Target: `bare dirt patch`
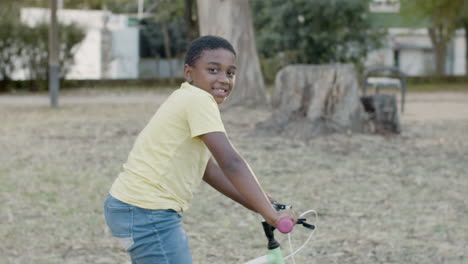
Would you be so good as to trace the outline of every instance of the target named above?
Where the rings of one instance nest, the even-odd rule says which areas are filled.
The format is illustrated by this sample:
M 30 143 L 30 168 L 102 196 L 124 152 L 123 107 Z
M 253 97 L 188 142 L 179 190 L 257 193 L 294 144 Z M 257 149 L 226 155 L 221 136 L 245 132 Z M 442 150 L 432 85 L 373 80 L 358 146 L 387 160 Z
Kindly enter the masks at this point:
M 406 111 L 402 116 L 403 120 L 412 121 L 418 121 L 416 120 L 426 121 L 461 120 L 468 120 L 468 93 L 451 93 L 436 92 L 432 93 L 410 93 L 407 98 Z
M 468 186 L 468 94 L 453 93 L 414 94 L 410 93 L 402 120 L 402 135 L 389 137 L 360 134 L 325 136 L 306 143 L 279 137 L 264 137 L 252 135 L 253 124 L 270 116 L 267 109 L 253 109 L 234 108 L 223 111 L 223 117 L 231 139 L 253 168 L 266 190 L 282 201 L 293 204 L 298 212 L 314 208 L 319 214 L 318 230 L 311 244 L 297 256 L 296 263 L 466 263 L 468 248 L 468 205 L 466 197 Z M 49 109 L 47 95 L 28 96 L 0 96 L 0 178 L 2 182 L 0 186 L 0 234 L 4 239 L 0 246 L 1 263 L 129 263 L 129 259 L 109 234 L 102 215 L 102 204 L 107 191 L 120 169 L 136 136 L 169 92 L 147 92 L 133 93 L 74 93 L 63 95 L 60 109 Z M 240 263 L 265 253 L 265 241 L 256 215 L 244 209 L 202 184 L 189 211 L 184 214 L 186 230 L 190 238 L 195 263 Z M 304 235 L 296 229 L 293 239 L 296 248 Z

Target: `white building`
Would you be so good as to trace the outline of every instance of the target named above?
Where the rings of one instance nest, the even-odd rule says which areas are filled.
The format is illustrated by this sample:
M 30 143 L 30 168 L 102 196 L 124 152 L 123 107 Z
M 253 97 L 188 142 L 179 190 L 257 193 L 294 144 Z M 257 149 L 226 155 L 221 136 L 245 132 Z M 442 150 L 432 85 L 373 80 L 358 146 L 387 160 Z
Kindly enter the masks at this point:
M 410 27 L 405 27 L 403 19 L 398 15 L 400 6 L 398 0 L 374 0 L 371 4 L 370 8 L 374 15 L 373 19 L 380 24 L 384 24 L 388 29 L 388 37 L 386 45 L 383 49 L 376 51 L 370 53 L 366 62 L 366 67 L 377 66 L 397 66 L 401 71 L 410 76 L 425 76 L 435 74 L 435 54 L 427 29 L 422 25 L 418 25 Z M 466 48 L 466 44 L 465 40 L 466 34 L 463 30 L 458 30 L 449 45 L 446 60 L 446 66 L 445 73 L 448 75 L 464 75 L 466 62 L 465 58 Z
M 82 41 L 75 54 L 75 63 L 66 76 L 66 79 L 127 79 L 138 78 L 139 74 L 139 31 L 137 26 L 132 25 L 131 21 L 128 16 L 113 14 L 107 11 L 91 10 L 75 10 L 59 9 L 57 13 L 59 22 L 66 24 L 69 23 L 75 23 L 84 29 L 86 33 L 85 39 Z M 21 8 L 21 21 L 31 26 L 43 22 L 48 22 L 50 19 L 50 10 L 41 8 Z M 27 73 L 23 70 L 15 73 L 15 79 L 23 79 L 27 78 Z

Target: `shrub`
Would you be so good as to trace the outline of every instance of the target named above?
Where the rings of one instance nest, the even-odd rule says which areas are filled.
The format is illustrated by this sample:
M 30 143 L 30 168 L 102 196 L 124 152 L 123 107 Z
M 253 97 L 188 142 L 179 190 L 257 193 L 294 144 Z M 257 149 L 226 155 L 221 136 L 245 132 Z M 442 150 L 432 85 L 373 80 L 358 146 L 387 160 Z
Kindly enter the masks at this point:
M 11 82 L 13 73 L 17 70 L 22 69 L 26 71 L 26 78 L 31 80 L 31 89 L 35 90 L 43 88 L 41 84 L 48 78 L 48 37 L 49 23 L 41 23 L 34 26 L 29 26 L 22 23 L 17 19 L 3 10 L 0 15 L 0 90 L 7 90 Z M 59 23 L 58 28 L 59 33 L 60 51 L 59 61 L 61 69 L 61 77 L 63 78 L 70 69 L 74 61 L 74 55 L 80 43 L 84 38 L 85 34 L 84 30 L 75 24 L 69 24 L 67 25 Z

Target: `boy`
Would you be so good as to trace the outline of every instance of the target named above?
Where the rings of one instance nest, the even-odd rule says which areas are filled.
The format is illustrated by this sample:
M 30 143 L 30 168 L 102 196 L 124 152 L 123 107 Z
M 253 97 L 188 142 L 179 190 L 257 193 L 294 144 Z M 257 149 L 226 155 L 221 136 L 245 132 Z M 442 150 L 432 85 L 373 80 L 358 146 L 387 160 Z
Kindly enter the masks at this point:
M 291 211 L 276 212 L 246 162 L 234 148 L 226 135 L 218 107 L 229 95 L 234 87 L 236 67 L 236 53 L 230 43 L 224 39 L 213 36 L 204 36 L 193 41 L 187 53 L 184 68 L 185 83 L 164 102 L 147 125 L 138 136 L 122 172 L 112 186 L 104 206 L 106 221 L 112 232 L 129 252 L 133 263 L 164 263 L 187 264 L 192 263 L 187 237 L 181 227 L 181 212 L 187 209 L 194 189 L 203 180 L 225 195 L 248 208 L 262 215 L 267 222 L 274 226 L 280 218 L 286 217 L 297 220 Z

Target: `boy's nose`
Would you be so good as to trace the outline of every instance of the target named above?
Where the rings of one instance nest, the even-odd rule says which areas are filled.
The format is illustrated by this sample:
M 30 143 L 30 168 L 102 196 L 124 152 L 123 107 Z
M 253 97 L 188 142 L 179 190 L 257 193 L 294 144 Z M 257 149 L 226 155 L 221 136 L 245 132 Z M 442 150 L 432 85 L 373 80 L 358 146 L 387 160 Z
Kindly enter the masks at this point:
M 230 81 L 228 77 L 224 74 L 220 74 L 218 77 L 218 82 L 225 84 L 229 84 Z

